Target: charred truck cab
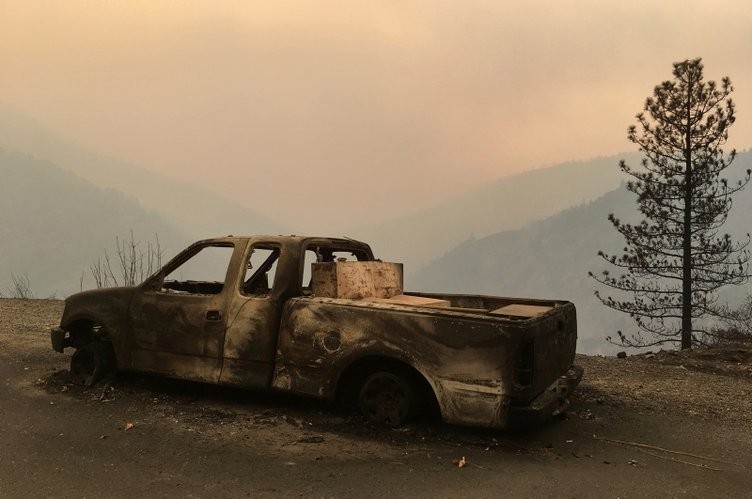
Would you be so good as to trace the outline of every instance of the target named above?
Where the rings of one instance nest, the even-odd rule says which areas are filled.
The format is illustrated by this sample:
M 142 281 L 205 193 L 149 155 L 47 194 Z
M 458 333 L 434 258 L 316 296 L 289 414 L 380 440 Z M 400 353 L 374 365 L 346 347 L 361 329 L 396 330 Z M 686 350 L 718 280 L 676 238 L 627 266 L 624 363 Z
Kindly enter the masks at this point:
M 518 420 L 547 420 L 567 407 L 569 395 L 582 377 L 582 370 L 573 365 L 577 335 L 575 306 L 570 302 L 469 295 L 406 293 L 402 289 L 402 265 L 376 260 L 368 244 L 348 239 L 287 236 L 229 237 L 199 241 L 186 249 L 138 287 L 87 291 L 68 297 L 60 326 L 51 331 L 52 348 L 59 352 L 72 347 L 71 371 L 87 384 L 93 384 L 106 373 L 116 370 L 145 372 L 183 379 L 260 390 L 287 392 L 324 399 L 344 398 L 352 401 L 373 423 L 397 426 L 431 407 L 438 407 L 444 421 L 454 424 L 505 429 Z

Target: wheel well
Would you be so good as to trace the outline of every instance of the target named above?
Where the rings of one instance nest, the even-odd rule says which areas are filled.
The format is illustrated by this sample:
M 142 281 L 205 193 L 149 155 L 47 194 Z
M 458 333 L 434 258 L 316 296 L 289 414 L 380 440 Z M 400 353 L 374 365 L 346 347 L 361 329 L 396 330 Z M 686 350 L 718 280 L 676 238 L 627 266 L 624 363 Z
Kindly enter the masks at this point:
M 93 341 L 96 339 L 106 337 L 103 326 L 99 323 L 90 319 L 78 319 L 65 328 L 69 334 L 69 345 L 75 348 L 80 348 L 84 345 Z
M 419 393 L 425 406 L 425 413 L 433 415 L 438 414 L 439 406 L 433 388 L 422 373 L 407 363 L 393 358 L 381 356 L 368 356 L 357 360 L 348 366 L 341 374 L 337 385 L 336 394 L 337 399 L 352 404 L 356 400 L 360 386 L 367 376 L 377 371 L 388 371 L 397 374 L 404 374 L 410 377 Z

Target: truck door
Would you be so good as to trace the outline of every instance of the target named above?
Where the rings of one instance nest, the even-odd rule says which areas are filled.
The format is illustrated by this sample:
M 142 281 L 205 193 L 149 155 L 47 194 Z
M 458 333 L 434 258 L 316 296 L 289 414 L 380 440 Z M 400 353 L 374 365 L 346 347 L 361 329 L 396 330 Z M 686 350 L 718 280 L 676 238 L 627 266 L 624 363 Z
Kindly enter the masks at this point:
M 269 386 L 273 372 L 282 302 L 279 291 L 284 285 L 284 276 L 278 275 L 277 269 L 279 261 L 283 258 L 283 247 L 276 242 L 256 242 L 252 243 L 244 259 L 245 274 L 228 308 L 227 329 L 224 342 L 224 361 L 219 383 L 250 388 L 265 388 Z
M 135 294 L 130 310 L 132 325 L 132 368 L 181 378 L 215 383 L 219 381 L 224 336 L 227 319 L 225 309 L 231 286 L 227 286 L 229 263 L 234 251 L 233 243 L 208 243 L 191 247 L 165 267 L 164 272 L 142 286 Z

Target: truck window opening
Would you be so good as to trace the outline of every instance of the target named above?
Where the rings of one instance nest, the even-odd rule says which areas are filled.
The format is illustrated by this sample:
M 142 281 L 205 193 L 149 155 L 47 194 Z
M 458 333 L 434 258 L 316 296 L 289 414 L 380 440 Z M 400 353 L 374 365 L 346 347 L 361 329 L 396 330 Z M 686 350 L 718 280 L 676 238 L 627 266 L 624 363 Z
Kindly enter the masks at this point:
M 228 267 L 234 249 L 233 245 L 209 245 L 201 248 L 187 260 L 179 265 L 165 276 L 160 292 L 176 294 L 198 294 L 209 295 L 221 293 L 224 286 Z

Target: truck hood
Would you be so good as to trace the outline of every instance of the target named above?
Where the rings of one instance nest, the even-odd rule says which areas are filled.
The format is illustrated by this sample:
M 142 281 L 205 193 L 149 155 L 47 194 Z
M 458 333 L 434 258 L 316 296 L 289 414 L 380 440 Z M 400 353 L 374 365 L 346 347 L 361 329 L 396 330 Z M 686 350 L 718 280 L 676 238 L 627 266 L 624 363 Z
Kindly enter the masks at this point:
M 103 322 L 118 321 L 127 314 L 135 287 L 118 287 L 116 288 L 106 288 L 83 291 L 70 296 L 65 300 L 65 309 L 61 321 L 63 327 L 79 319 L 88 319 Z

